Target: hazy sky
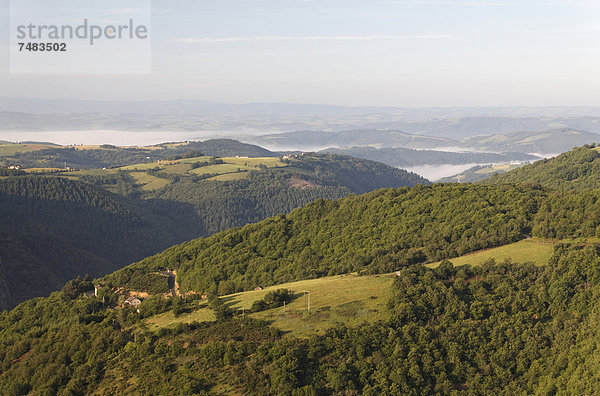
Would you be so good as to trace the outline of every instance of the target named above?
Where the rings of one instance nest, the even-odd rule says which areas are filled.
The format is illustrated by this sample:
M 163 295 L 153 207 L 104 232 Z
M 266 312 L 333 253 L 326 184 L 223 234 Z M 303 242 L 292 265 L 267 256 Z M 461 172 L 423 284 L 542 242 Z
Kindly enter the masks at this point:
M 0 0 L 0 51 L 0 96 L 151 100 L 183 98 L 231 102 L 292 102 L 355 105 L 432 106 L 546 105 L 600 105 L 600 1 L 500 0 L 440 0 L 418 1 L 390 0 L 241 0 L 153 0 L 152 45 L 154 70 L 148 75 L 41 76 L 9 75 L 7 57 L 9 0 Z

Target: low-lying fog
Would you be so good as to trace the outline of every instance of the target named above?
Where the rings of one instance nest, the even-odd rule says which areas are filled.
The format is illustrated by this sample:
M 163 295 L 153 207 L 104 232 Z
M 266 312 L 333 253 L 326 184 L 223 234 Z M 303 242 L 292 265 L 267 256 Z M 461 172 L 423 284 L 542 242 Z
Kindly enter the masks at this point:
M 419 175 L 424 177 L 431 181 L 436 181 L 442 178 L 453 176 L 463 172 L 475 166 L 482 165 L 500 165 L 503 163 L 471 163 L 469 164 L 453 164 L 431 165 L 426 165 L 410 167 L 404 167 L 403 169 L 416 173 Z M 528 154 L 537 156 L 546 159 L 555 157 L 561 154 L 528 153 Z
M 119 146 L 145 146 L 168 142 L 192 140 L 204 140 L 221 137 L 231 136 L 234 134 L 226 134 L 216 131 L 177 131 L 171 132 L 149 131 L 138 132 L 132 131 L 108 130 L 86 130 L 82 131 L 36 131 L 0 132 L 0 140 L 16 142 L 28 141 L 47 142 L 63 145 L 92 145 L 111 144 Z
M 435 181 L 442 178 L 456 175 L 475 166 L 483 164 L 473 163 L 468 164 L 453 164 L 431 165 L 426 165 L 411 167 L 407 167 L 401 168 L 408 171 L 413 172 L 417 174 L 426 178 L 431 181 Z

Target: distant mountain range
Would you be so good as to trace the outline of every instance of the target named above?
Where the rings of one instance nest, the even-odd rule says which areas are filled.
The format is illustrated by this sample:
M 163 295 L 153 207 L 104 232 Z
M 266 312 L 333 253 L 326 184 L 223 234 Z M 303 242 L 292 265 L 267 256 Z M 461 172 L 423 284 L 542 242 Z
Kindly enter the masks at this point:
M 95 101 L 18 98 L 0 98 L 0 140 L 19 140 L 52 141 L 68 144 L 91 141 L 95 144 L 154 144 L 160 141 L 207 140 L 217 142 L 226 137 L 246 144 L 251 156 L 278 156 L 285 152 L 302 152 L 325 151 L 379 161 L 395 167 L 450 166 L 446 170 L 429 174 L 419 169 L 412 169 L 430 178 L 443 177 L 462 171 L 467 167 L 451 168 L 452 165 L 483 165 L 533 161 L 540 157 L 553 156 L 579 146 L 600 141 L 600 107 L 547 107 L 431 108 L 415 109 L 371 106 L 361 107 L 281 103 L 259 103 L 231 104 L 197 100 L 145 101 Z M 69 153 L 68 159 L 59 154 L 52 159 L 80 165 L 77 153 Z M 205 145 L 197 149 L 208 155 L 230 155 L 220 151 L 209 151 Z M 111 166 L 123 164 L 117 160 L 106 162 Z M 159 153 L 150 152 L 147 156 L 154 160 Z M 91 167 L 104 166 L 97 163 Z
M 338 132 L 297 131 L 293 132 L 249 137 L 242 140 L 272 149 L 292 149 L 307 150 L 311 148 L 326 149 L 344 149 L 369 146 L 378 149 L 389 148 L 434 149 L 457 152 L 468 151 L 504 153 L 528 153 L 557 154 L 571 149 L 575 147 L 600 141 L 600 135 L 580 130 L 568 128 L 554 128 L 541 131 L 525 131 L 472 137 L 458 140 L 454 139 L 412 134 L 400 131 L 390 130 L 353 130 Z
M 460 140 L 479 135 L 505 134 L 520 131 L 542 131 L 555 128 L 573 128 L 600 134 L 600 107 L 552 107 L 546 108 L 518 107 L 462 108 L 432 108 L 414 109 L 390 107 L 356 107 L 325 105 L 278 103 L 260 103 L 232 104 L 195 100 L 180 100 L 149 102 L 141 101 L 99 101 L 34 99 L 30 98 L 0 98 L 0 131 L 62 131 L 105 130 L 190 132 L 189 139 L 198 138 L 193 132 L 212 132 L 217 136 L 234 137 L 307 130 L 312 131 L 338 132 L 355 129 L 366 130 L 394 130 L 411 134 Z
M 571 150 L 572 148 L 600 141 L 600 135 L 580 130 L 565 128 L 552 129 L 536 132 L 529 131 L 517 132 L 502 135 L 480 136 L 462 140 L 461 145 L 484 151 L 491 151 L 504 152 L 509 151 L 535 153 L 556 154 Z
M 330 148 L 361 146 L 371 146 L 379 148 L 388 147 L 419 148 L 431 148 L 453 146 L 459 143 L 452 139 L 436 137 L 417 135 L 395 130 L 377 130 L 355 129 L 337 132 L 311 131 L 306 130 L 249 137 L 241 140 L 274 150 L 305 150 L 309 151 Z
M 494 117 L 525 118 L 530 117 L 597 117 L 600 112 L 600 106 L 587 106 L 569 107 L 565 106 L 531 107 L 506 106 L 502 107 L 446 107 L 408 108 L 389 106 L 347 106 L 323 104 L 289 103 L 245 103 L 239 104 L 199 100 L 130 101 L 32 98 L 18 97 L 0 97 L 0 110 L 12 112 L 35 113 L 122 113 L 126 112 L 152 114 L 210 113 L 239 114 L 290 114 L 314 116 L 315 115 L 391 113 L 413 121 L 429 118 Z

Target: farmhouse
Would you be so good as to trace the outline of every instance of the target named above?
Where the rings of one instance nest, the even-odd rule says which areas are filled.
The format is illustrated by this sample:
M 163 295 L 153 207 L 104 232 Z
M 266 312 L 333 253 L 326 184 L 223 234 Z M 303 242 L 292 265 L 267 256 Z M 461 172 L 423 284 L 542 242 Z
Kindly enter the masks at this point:
M 137 308 L 141 303 L 141 299 L 140 301 L 138 298 L 133 297 L 129 297 L 124 301 L 124 305 L 129 305 L 135 307 L 133 308 Z

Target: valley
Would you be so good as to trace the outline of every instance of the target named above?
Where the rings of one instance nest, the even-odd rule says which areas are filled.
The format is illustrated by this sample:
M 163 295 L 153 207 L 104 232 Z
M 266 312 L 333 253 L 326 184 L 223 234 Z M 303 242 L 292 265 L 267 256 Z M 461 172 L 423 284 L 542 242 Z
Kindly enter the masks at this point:
M 380 1 L 74 1 L 6 0 L 0 7 L 0 25 L 5 26 L 0 84 L 0 396 L 323 396 L 522 395 L 551 396 L 600 394 L 600 93 L 598 31 L 599 1 L 386 0 Z
M 299 388 L 311 394 L 332 394 L 349 388 L 363 394 L 446 393 L 462 390 L 520 389 L 525 392 L 558 389 L 570 392 L 589 390 L 587 379 L 571 364 L 558 364 L 560 356 L 590 359 L 590 344 L 597 334 L 593 306 L 597 302 L 600 214 L 598 207 L 598 148 L 590 144 L 532 164 L 476 169 L 472 172 L 505 172 L 475 183 L 432 183 L 415 174 L 370 160 L 335 154 L 279 154 L 232 140 L 162 144 L 150 147 L 81 146 L 67 147 L 44 144 L 3 145 L 5 166 L 0 177 L 1 200 L 0 248 L 3 303 L 7 309 L 0 314 L 0 392 L 11 394 L 35 392 L 132 393 L 236 394 L 257 393 L 294 394 Z M 576 333 L 579 341 L 568 348 L 563 340 Z M 28 165 L 9 168 L 17 157 Z M 444 364 L 432 365 L 427 356 L 436 356 Z M 41 376 L 31 376 L 33 368 L 46 370 Z M 64 166 L 65 157 L 79 166 Z
M 0 201 L 2 205 L 0 223 L 0 258 L 2 263 L 1 280 L 9 285 L 0 300 L 0 307 L 9 308 L 28 298 L 45 295 L 60 288 L 67 280 L 79 275 L 100 276 L 173 245 L 201 236 L 207 236 L 228 228 L 242 226 L 277 214 L 286 212 L 320 198 L 334 199 L 383 187 L 396 187 L 429 182 L 415 175 L 374 162 L 339 156 L 313 155 L 284 157 L 275 155 L 261 148 L 226 140 L 192 143 L 165 144 L 161 146 L 120 148 L 108 145 L 67 147 L 44 144 L 3 145 L 5 156 L 0 158 L 6 164 L 0 176 Z M 15 158 L 24 159 L 18 155 L 25 155 L 28 162 L 22 160 L 19 169 L 10 169 Z M 215 155 L 204 155 L 198 148 Z

